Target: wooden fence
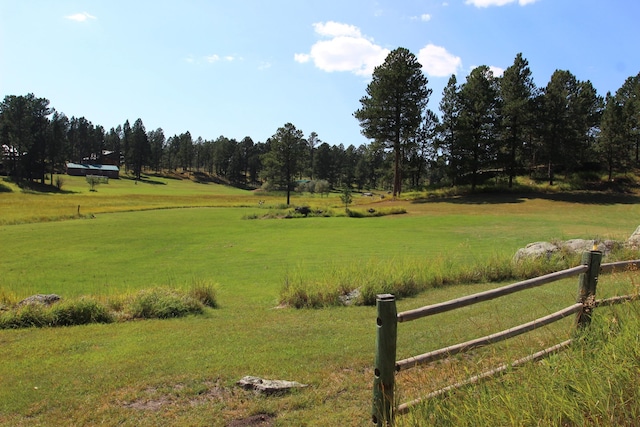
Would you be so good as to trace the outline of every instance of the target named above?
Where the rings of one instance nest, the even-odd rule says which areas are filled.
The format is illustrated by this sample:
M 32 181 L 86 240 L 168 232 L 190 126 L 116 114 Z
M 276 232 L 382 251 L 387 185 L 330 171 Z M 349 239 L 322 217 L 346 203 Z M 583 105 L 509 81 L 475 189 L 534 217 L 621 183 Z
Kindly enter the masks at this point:
M 597 307 L 617 304 L 634 299 L 636 296 L 629 295 L 600 300 L 595 300 L 596 288 L 599 274 L 622 270 L 640 266 L 640 260 L 601 264 L 602 253 L 594 250 L 583 254 L 581 265 L 571 268 L 509 285 L 436 304 L 398 313 L 396 309 L 395 297 L 390 294 L 377 295 L 377 320 L 376 349 L 373 388 L 372 422 L 378 426 L 392 425 L 396 415 L 406 413 L 413 406 L 424 400 L 443 394 L 461 387 L 504 372 L 510 367 L 514 367 L 540 359 L 565 348 L 573 341 L 567 340 L 518 360 L 504 365 L 433 392 L 421 398 L 395 406 L 394 400 L 395 382 L 395 373 L 417 366 L 440 360 L 484 346 L 502 341 L 547 325 L 575 314 L 577 328 L 584 328 L 590 323 L 593 310 Z M 556 312 L 527 323 L 493 334 L 401 360 L 396 360 L 396 348 L 398 323 L 410 321 L 460 308 L 571 277 L 580 274 L 578 299 L 576 303 Z

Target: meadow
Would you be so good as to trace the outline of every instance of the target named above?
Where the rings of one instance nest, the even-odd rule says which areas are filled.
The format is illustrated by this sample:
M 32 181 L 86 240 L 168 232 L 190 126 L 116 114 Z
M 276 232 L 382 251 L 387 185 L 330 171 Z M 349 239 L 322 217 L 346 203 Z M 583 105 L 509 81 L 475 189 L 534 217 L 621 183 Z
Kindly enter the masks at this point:
M 67 299 L 88 295 L 110 297 L 158 286 L 187 289 L 194 283 L 212 283 L 217 287 L 218 307 L 197 316 L 166 320 L 149 320 L 67 327 L 0 330 L 0 425 L 229 425 L 260 414 L 276 425 L 369 425 L 376 308 L 364 306 L 332 307 L 299 310 L 280 306 L 282 288 L 288 282 L 330 277 L 337 271 L 356 282 L 361 275 L 375 275 L 390 265 L 434 263 L 449 271 L 466 265 L 481 265 L 495 259 L 510 260 L 517 249 L 533 241 L 576 238 L 625 240 L 637 227 L 640 210 L 636 196 L 537 193 L 398 200 L 355 196 L 353 209 L 403 207 L 407 213 L 376 218 L 324 217 L 281 219 L 249 219 L 282 207 L 284 196 L 252 192 L 214 184 L 152 176 L 138 183 L 129 179 L 111 180 L 91 191 L 83 178 L 66 177 L 62 192 L 22 191 L 6 181 L 0 194 L 0 297 L 20 299 L 36 293 L 55 293 Z M 398 347 L 408 354 L 427 351 L 452 341 L 474 338 L 482 331 L 520 319 L 565 306 L 576 298 L 577 282 L 571 280 L 530 292 L 529 300 L 511 298 L 406 328 Z M 265 398 L 237 388 L 234 383 L 244 375 L 300 381 L 310 387 L 283 397 Z M 494 287 L 494 283 L 477 283 L 435 288 L 399 302 L 399 309 L 412 308 Z M 337 211 L 344 209 L 337 194 L 327 196 L 296 194 L 292 204 Z M 519 344 L 517 352 L 571 334 L 571 323 L 564 323 Z M 634 281 L 626 277 L 602 278 L 602 294 L 633 291 Z M 449 370 L 430 374 L 432 382 L 456 375 Z M 427 386 L 408 381 L 407 393 L 418 393 Z M 459 323 L 444 330 L 441 326 L 451 320 Z

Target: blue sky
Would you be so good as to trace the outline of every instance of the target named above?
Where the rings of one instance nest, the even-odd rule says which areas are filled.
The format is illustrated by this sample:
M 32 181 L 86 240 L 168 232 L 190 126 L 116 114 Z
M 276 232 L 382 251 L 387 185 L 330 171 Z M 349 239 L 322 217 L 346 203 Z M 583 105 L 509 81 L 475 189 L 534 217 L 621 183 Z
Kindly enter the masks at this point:
M 314 130 L 321 140 L 331 144 L 358 145 L 368 142 L 360 133 L 359 123 L 352 116 L 365 92 L 373 67 L 382 63 L 389 50 L 402 46 L 417 55 L 433 91 L 428 107 L 437 112 L 442 90 L 452 73 L 462 82 L 474 66 L 489 65 L 497 73 L 511 65 L 518 51 L 528 60 L 537 86 L 545 87 L 555 69 L 569 70 L 580 80 L 591 80 L 601 96 L 618 89 L 627 77 L 640 73 L 640 55 L 638 51 L 640 4 L 637 0 L 213 0 L 152 1 L 0 0 L 0 96 L 33 94 L 49 99 L 53 107 L 69 116 L 83 117 L 107 129 L 141 117 L 148 132 L 161 126 L 167 137 L 189 131 L 194 138 L 214 139 L 221 135 L 239 140 L 248 135 L 256 142 L 264 141 L 289 121 L 308 136 Z

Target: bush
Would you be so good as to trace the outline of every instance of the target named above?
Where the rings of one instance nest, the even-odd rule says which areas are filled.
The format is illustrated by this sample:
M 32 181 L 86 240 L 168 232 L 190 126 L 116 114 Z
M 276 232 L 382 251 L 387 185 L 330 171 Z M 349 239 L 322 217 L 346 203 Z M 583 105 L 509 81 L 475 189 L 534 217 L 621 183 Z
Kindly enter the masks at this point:
M 56 175 L 55 182 L 55 187 L 59 190 L 61 190 L 65 182 L 64 178 L 60 175 Z

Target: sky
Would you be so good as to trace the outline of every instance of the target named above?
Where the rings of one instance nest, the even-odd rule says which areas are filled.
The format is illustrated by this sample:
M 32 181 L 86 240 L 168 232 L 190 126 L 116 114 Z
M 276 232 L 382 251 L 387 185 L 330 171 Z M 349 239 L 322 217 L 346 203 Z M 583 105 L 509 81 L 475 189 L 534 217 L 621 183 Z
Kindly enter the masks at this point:
M 107 129 L 141 118 L 147 131 L 162 128 L 166 138 L 189 131 L 194 139 L 212 140 L 222 136 L 239 140 L 247 136 L 262 143 L 288 122 L 306 135 L 316 131 L 321 141 L 345 147 L 369 143 L 353 115 L 366 91 L 374 67 L 380 65 L 391 50 L 404 46 L 417 56 L 433 92 L 427 106 L 437 114 L 442 91 L 452 73 L 462 83 L 474 67 L 487 64 L 499 76 L 520 52 L 528 60 L 536 86 L 545 87 L 556 69 L 569 70 L 580 80 L 590 80 L 600 95 L 616 91 L 627 78 L 640 72 L 638 17 L 640 13 L 640 2 L 636 0 L 179 0 L 0 0 L 0 96 L 32 94 L 50 100 L 50 106 L 70 117 L 83 117 Z

